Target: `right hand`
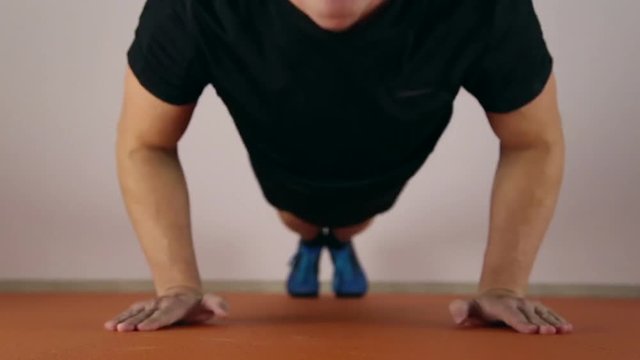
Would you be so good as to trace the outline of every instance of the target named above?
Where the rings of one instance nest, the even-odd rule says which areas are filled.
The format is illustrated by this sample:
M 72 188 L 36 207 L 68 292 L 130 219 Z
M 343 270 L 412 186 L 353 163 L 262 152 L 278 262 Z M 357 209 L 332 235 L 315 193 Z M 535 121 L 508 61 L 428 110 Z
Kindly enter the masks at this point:
M 221 297 L 211 294 L 204 295 L 191 291 L 181 291 L 165 295 L 149 300 L 136 303 L 131 306 L 125 311 L 105 323 L 104 326 L 107 330 L 124 332 L 137 330 L 142 331 L 152 331 L 178 323 L 194 324 L 206 322 L 215 316 L 220 317 L 227 317 L 228 305 Z

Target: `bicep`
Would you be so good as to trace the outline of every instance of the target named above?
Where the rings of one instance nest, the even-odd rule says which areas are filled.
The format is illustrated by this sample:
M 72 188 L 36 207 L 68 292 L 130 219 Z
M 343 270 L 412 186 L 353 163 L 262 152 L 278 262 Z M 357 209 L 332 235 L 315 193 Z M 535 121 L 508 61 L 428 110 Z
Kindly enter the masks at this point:
M 505 113 L 487 113 L 490 124 L 495 134 L 500 139 L 502 147 L 515 148 L 528 148 L 541 145 L 546 146 L 562 143 L 563 138 L 560 113 L 558 107 L 557 93 L 555 76 L 552 74 L 549 78 L 542 92 L 532 101 L 516 110 Z
M 186 130 L 190 121 L 196 104 L 174 105 L 160 99 L 147 90 L 138 80 L 129 66 L 125 74 L 124 95 L 121 114 L 118 126 L 118 146 L 129 149 L 142 147 L 166 149 L 175 149 L 178 142 Z

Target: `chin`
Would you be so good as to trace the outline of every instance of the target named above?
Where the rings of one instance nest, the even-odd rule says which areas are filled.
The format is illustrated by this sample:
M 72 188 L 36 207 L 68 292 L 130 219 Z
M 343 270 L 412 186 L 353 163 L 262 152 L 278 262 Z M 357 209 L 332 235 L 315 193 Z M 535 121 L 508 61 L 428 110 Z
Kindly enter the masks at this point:
M 306 0 L 305 2 L 309 3 L 309 6 L 315 7 L 317 11 L 322 13 L 327 16 L 352 16 L 361 13 L 372 0 Z
M 354 22 L 349 20 L 344 20 L 333 18 L 316 18 L 314 20 L 318 26 L 326 30 L 333 31 L 341 31 L 346 30 L 352 26 L 353 26 Z
M 343 30 L 353 25 L 354 21 L 363 16 L 371 6 L 380 1 L 376 0 L 298 0 L 297 2 L 302 5 L 320 26 L 328 30 Z

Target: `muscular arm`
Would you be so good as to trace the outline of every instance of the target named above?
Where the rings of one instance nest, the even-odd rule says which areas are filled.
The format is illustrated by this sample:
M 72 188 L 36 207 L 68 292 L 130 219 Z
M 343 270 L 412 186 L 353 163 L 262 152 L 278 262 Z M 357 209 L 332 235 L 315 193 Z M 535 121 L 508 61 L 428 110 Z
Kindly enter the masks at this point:
M 143 88 L 129 68 L 125 78 L 125 94 L 121 116 L 118 127 L 117 146 L 117 162 L 119 181 L 128 212 L 145 255 L 154 277 L 155 288 L 158 295 L 164 295 L 177 288 L 202 290 L 192 242 L 188 193 L 185 179 L 178 156 L 177 143 L 187 127 L 196 104 L 180 106 L 171 105 L 156 98 Z
M 528 105 L 511 113 L 501 114 L 488 114 L 491 126 L 501 142 L 500 149 L 500 158 L 495 177 L 492 196 L 489 239 L 485 255 L 479 291 L 483 292 L 493 289 L 504 289 L 522 296 L 526 293 L 529 277 L 540 246 L 554 212 L 563 176 L 564 158 L 564 142 L 556 96 L 555 79 L 553 75 L 541 95 Z

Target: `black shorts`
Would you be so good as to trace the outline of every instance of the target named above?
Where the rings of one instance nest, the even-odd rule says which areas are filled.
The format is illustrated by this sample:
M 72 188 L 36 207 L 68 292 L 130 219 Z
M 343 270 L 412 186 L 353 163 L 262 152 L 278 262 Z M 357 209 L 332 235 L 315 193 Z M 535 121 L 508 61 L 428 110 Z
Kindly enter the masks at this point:
M 407 183 L 425 161 L 426 157 L 422 156 L 402 164 L 396 168 L 356 180 L 321 179 L 316 177 L 302 176 L 288 170 L 255 151 L 253 156 L 249 156 L 252 168 L 265 198 L 275 208 L 289 212 L 304 220 L 321 227 L 343 227 L 359 224 L 377 215 L 387 211 L 393 207 Z
M 263 194 L 267 201 L 277 209 L 287 211 L 306 221 L 322 227 L 342 227 L 359 224 L 371 218 L 392 208 L 406 184 L 406 180 L 374 179 L 353 182 L 317 182 L 279 171 L 275 171 L 274 167 L 252 162 L 253 169 Z
M 316 188 L 312 187 L 299 187 L 287 182 L 274 183 L 263 179 L 259 179 L 262 192 L 269 203 L 278 209 L 290 212 L 302 219 L 319 226 L 326 227 L 343 227 L 361 223 L 378 214 L 385 212 L 393 206 L 404 186 L 382 189 L 364 185 L 358 186 Z

